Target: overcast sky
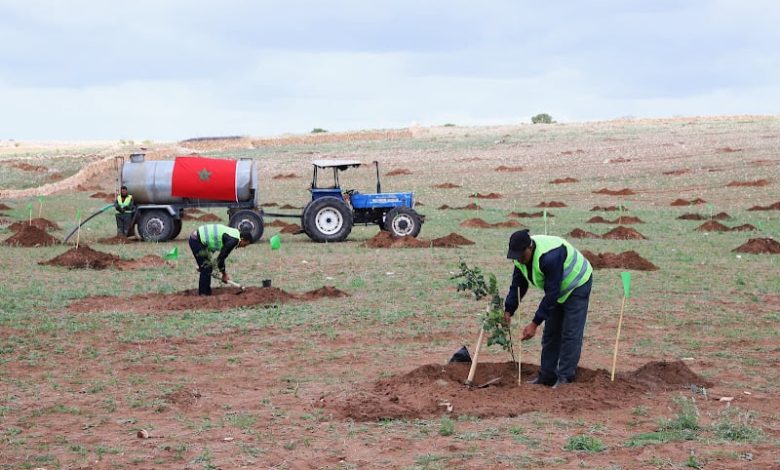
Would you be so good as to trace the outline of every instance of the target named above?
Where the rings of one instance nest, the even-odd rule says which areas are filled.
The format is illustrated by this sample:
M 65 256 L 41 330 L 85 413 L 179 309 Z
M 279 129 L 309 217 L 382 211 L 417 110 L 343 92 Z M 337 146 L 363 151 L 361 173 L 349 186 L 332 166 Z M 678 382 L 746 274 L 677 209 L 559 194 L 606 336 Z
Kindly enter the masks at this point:
M 625 117 L 662 117 L 679 115 L 778 114 L 780 91 L 780 1 L 691 1 L 679 0 L 528 1 L 456 0 L 333 1 L 63 0 L 0 0 L 0 139 L 133 139 L 174 140 L 201 136 L 305 133 L 318 126 L 333 131 L 445 124 L 473 125 L 529 122 L 531 116 L 545 111 L 561 122 L 604 120 Z

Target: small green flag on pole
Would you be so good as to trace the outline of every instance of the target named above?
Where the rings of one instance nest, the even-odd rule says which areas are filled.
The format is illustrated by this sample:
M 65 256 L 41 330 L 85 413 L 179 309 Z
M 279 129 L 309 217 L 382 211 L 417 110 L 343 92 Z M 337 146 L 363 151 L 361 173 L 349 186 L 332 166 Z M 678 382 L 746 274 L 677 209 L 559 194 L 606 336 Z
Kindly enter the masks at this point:
M 631 279 L 631 273 L 629 272 L 621 272 L 621 275 L 624 293 L 624 297 L 628 298 L 630 297 Z
M 269 241 L 271 249 L 276 250 L 280 249 L 281 243 L 281 239 L 279 235 L 278 234 L 273 236 L 272 236 Z
M 32 203 L 29 203 L 27 206 L 27 207 L 29 214 L 29 224 L 31 224 L 32 216 Z
M 707 204 L 707 205 L 709 213 L 709 218 L 712 219 L 713 215 L 713 205 L 710 203 Z
M 39 204 L 38 218 L 40 218 L 42 214 L 42 209 L 44 198 L 44 196 L 39 196 L 38 195 L 37 200 Z
M 178 248 L 179 247 L 174 247 L 164 255 L 165 260 L 177 260 L 179 255 Z
M 543 210 L 543 219 L 544 223 L 545 235 L 547 235 L 547 210 L 545 207 Z

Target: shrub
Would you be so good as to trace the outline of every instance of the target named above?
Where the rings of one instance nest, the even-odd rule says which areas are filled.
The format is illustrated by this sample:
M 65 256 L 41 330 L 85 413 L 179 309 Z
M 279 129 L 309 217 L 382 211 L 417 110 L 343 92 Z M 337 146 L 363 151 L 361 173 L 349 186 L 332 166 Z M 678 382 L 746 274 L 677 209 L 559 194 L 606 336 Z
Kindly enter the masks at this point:
M 571 451 L 598 452 L 604 451 L 606 447 L 598 438 L 588 435 L 578 435 L 570 437 L 564 447 L 564 450 Z
M 552 118 L 549 114 L 545 113 L 541 113 L 536 115 L 531 118 L 531 122 L 534 124 L 538 124 L 540 123 L 545 124 L 549 124 L 554 122 Z
M 455 424 L 453 420 L 447 416 L 443 416 L 441 420 L 440 425 L 439 434 L 442 436 L 450 436 L 454 434 L 455 428 Z
M 311 132 L 312 134 L 323 133 L 327 133 L 328 131 L 322 128 L 313 128 Z

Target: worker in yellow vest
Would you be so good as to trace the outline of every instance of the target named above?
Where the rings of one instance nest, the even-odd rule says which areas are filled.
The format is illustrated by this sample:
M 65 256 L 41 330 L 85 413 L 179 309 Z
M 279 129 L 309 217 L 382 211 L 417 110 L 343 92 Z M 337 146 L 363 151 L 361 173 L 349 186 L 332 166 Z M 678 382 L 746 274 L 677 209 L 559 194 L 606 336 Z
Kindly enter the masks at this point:
M 198 295 L 211 295 L 211 278 L 214 266 L 211 257 L 211 253 L 219 253 L 216 262 L 216 266 L 222 274 L 221 280 L 224 284 L 230 279 L 225 266 L 225 260 L 234 249 L 246 246 L 254 242 L 250 229 L 239 230 L 222 224 L 208 224 L 200 227 L 192 233 L 189 239 L 189 244 L 196 261 L 200 275 Z
M 522 340 L 528 340 L 534 336 L 539 325 L 545 323 L 542 339 L 542 347 L 539 376 L 529 383 L 558 387 L 574 381 L 581 352 L 592 282 L 592 267 L 586 258 L 567 241 L 559 237 L 543 235 L 530 235 L 528 230 L 513 232 L 510 238 L 507 258 L 513 261 L 514 267 L 511 286 L 505 301 L 505 322 L 509 326 L 512 316 L 518 308 L 519 300 L 524 297 L 530 285 L 544 290 L 544 295 L 532 320 L 523 329 Z
M 117 236 L 129 237 L 132 228 L 132 222 L 135 211 L 135 207 L 132 195 L 128 195 L 128 190 L 126 186 L 122 186 L 114 204 L 116 212 L 115 216 L 117 227 Z

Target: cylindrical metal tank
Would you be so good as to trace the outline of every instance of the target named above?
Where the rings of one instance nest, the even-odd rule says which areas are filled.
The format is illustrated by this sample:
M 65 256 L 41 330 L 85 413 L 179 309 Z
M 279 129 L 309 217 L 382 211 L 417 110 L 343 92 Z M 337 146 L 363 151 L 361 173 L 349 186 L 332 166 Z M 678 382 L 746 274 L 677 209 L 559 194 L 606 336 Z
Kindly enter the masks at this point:
M 141 157 L 135 156 L 123 164 L 121 174 L 122 185 L 127 186 L 129 192 L 133 197 L 136 204 L 168 204 L 185 202 L 183 198 L 172 196 L 172 177 L 174 165 L 174 161 L 145 161 Z M 246 202 L 252 199 L 251 187 L 252 183 L 252 176 L 256 171 L 256 163 L 252 160 L 238 160 L 236 168 L 236 194 L 239 202 Z

